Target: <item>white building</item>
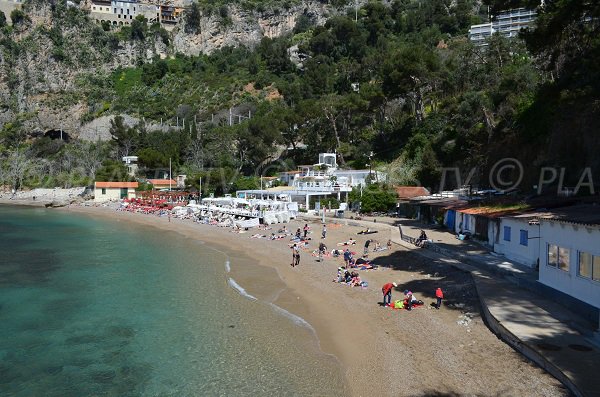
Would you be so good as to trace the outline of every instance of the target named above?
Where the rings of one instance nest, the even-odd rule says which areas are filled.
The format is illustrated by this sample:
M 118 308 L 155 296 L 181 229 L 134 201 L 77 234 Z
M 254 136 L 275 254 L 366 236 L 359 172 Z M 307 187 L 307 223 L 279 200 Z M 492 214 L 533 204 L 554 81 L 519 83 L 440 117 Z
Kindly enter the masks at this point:
M 384 180 L 385 175 L 376 171 L 368 170 L 344 170 L 338 169 L 338 167 L 335 153 L 320 153 L 318 164 L 299 166 L 299 172 L 292 174 L 288 181 L 288 185 L 296 190 L 303 191 L 326 191 L 330 194 L 337 193 L 339 198 L 341 192 L 351 192 L 353 187 L 367 186 L 369 178 L 373 182 L 380 182 Z
M 373 182 L 380 182 L 384 180 L 386 175 L 380 172 L 368 170 L 344 170 L 338 169 L 335 153 L 320 153 L 318 164 L 298 166 L 298 171 L 284 172 L 280 173 L 279 180 L 283 183 L 287 183 L 287 186 L 279 186 L 268 189 L 239 191 L 238 194 L 260 197 L 271 194 L 288 196 L 297 201 L 304 201 L 305 208 L 308 209 L 311 196 L 323 198 L 332 195 L 336 195 L 338 201 L 347 200 L 349 192 L 355 187 L 366 186 L 369 180 Z
M 542 254 L 540 260 L 539 281 L 544 284 L 588 304 L 600 310 L 600 207 L 596 205 L 580 205 L 553 211 L 546 218 L 540 218 L 540 233 Z
M 91 0 L 90 16 L 98 22 L 108 22 L 112 25 L 130 25 L 138 15 L 142 15 L 151 23 L 159 21 L 160 17 L 160 10 L 159 6 L 151 4 L 143 3 L 137 0 Z
M 516 37 L 521 30 L 533 25 L 537 14 L 535 10 L 530 10 L 523 8 L 518 8 L 502 12 L 495 16 L 491 22 L 483 24 L 472 25 L 469 31 L 469 38 L 475 45 L 482 46 L 487 46 L 486 40 L 496 33 L 508 38 L 512 37 Z
M 534 268 L 538 265 L 541 243 L 539 222 L 535 214 L 523 214 L 521 215 L 509 216 L 500 218 L 498 225 L 494 225 L 495 230 L 492 230 L 493 235 L 489 236 L 494 252 L 502 254 L 509 260 Z
M 133 176 L 133 178 L 136 174 L 138 169 L 138 163 L 137 165 L 138 160 L 138 156 L 126 156 L 122 157 L 122 160 L 126 166 L 128 171 L 128 175 Z

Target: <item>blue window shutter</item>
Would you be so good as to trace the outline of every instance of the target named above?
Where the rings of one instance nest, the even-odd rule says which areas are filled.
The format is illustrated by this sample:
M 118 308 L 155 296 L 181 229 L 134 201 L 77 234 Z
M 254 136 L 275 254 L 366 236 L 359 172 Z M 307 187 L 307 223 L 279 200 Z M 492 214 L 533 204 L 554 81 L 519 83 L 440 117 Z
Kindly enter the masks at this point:
M 507 226 L 504 226 L 504 241 L 511 241 L 511 235 L 510 237 L 511 231 L 511 227 Z
M 528 246 L 528 231 L 526 230 L 520 230 L 520 244 L 524 246 Z

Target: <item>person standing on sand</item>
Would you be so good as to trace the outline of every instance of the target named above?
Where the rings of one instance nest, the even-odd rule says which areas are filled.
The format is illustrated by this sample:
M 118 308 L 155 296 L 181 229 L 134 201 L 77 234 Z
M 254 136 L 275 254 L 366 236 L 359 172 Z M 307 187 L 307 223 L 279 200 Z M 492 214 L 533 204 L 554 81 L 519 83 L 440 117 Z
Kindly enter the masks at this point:
M 390 250 L 392 249 L 392 243 L 391 239 L 388 239 L 387 245 L 387 249 Z
M 322 239 L 325 239 L 326 237 L 327 230 L 326 228 L 326 224 L 323 225 L 322 234 Z
M 435 292 L 436 296 L 436 309 L 439 309 L 441 305 L 441 303 L 444 297 L 442 289 L 438 287 Z
M 297 244 L 293 244 L 292 248 L 291 246 L 292 252 L 292 261 L 291 266 L 294 267 L 296 266 L 296 253 L 298 250 Z
M 304 228 L 303 229 L 304 239 L 308 238 L 307 237 L 307 233 L 308 235 L 309 228 L 308 224 L 305 224 Z
M 384 284 L 382 288 L 383 298 L 383 306 L 390 305 L 391 305 L 392 291 L 393 288 L 397 287 L 397 284 L 394 282 L 390 283 L 388 283 Z
M 367 240 L 364 245 L 364 257 L 368 256 L 369 246 L 372 241 L 371 239 L 367 239 Z
M 347 270 L 350 264 L 351 258 L 352 260 L 352 255 L 348 248 L 344 251 L 343 257 L 344 257 L 345 267 Z

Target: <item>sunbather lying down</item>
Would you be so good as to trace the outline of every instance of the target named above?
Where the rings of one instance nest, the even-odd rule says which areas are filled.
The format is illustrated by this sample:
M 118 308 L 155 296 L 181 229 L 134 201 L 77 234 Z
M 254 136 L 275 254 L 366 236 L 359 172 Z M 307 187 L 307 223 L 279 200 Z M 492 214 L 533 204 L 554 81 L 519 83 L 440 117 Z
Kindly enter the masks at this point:
M 366 230 L 362 230 L 357 233 L 359 235 L 366 234 L 370 234 L 377 233 L 377 231 L 369 229 L 368 227 Z
M 351 238 L 349 240 L 344 242 L 338 243 L 336 244 L 339 246 L 355 245 L 357 241 Z

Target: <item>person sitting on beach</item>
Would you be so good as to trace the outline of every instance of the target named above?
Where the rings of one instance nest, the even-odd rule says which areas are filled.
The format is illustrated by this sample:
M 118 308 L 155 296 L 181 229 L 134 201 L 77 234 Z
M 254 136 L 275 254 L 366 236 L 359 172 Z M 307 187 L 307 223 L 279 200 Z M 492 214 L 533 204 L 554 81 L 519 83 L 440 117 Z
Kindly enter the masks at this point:
M 423 247 L 428 238 L 424 230 L 421 230 L 420 236 L 419 236 L 415 242 L 415 245 L 418 247 Z
M 301 234 L 301 230 L 302 229 L 298 228 L 297 229 L 295 236 L 297 239 L 301 239 L 302 233 Z
M 408 311 L 412 310 L 412 307 L 415 302 L 417 302 L 417 300 L 413 293 L 409 290 L 405 290 L 404 292 L 406 304 L 407 305 L 406 307 Z
M 375 241 L 374 252 L 377 252 L 382 250 L 382 249 L 381 245 L 379 241 Z
M 331 251 L 331 255 L 334 257 L 337 257 L 341 255 L 340 251 L 338 249 L 334 249 Z

